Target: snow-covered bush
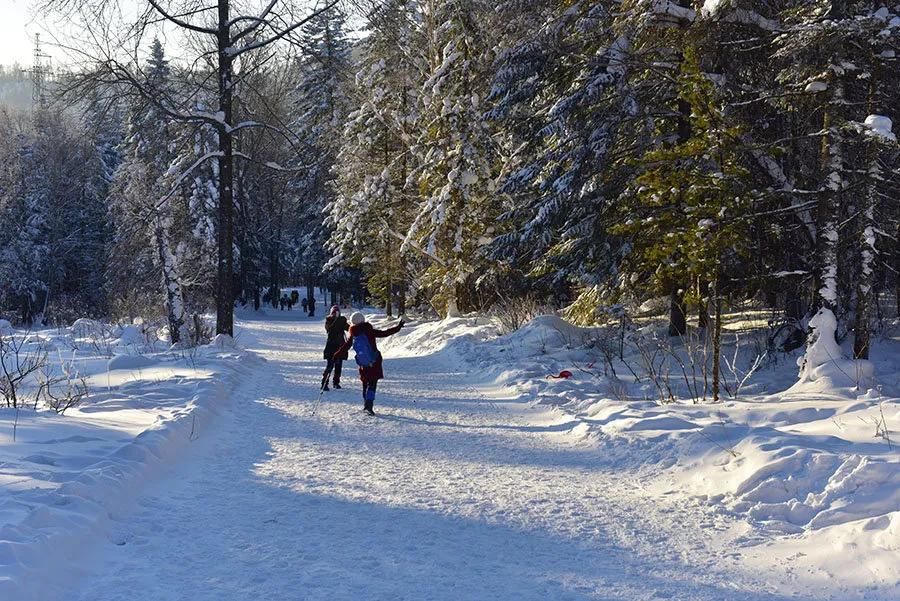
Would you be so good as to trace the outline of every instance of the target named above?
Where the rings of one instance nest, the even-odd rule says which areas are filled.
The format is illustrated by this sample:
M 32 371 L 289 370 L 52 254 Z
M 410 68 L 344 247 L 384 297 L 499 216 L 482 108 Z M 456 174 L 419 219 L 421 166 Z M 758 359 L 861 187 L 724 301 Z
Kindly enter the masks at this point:
M 542 304 L 532 296 L 528 295 L 522 298 L 503 297 L 491 307 L 489 314 L 497 320 L 500 326 L 500 334 L 507 334 L 518 330 L 524 325 L 539 316 L 552 313 L 552 309 Z

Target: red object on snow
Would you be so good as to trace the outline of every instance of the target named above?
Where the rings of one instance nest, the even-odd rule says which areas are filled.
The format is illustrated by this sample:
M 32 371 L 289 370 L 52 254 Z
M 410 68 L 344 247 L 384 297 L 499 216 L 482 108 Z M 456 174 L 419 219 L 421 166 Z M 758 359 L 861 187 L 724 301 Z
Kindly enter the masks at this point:
M 555 376 L 553 375 L 549 375 L 548 374 L 547 379 L 567 379 L 571 377 L 572 377 L 573 373 L 567 370 L 562 370 L 559 374 Z

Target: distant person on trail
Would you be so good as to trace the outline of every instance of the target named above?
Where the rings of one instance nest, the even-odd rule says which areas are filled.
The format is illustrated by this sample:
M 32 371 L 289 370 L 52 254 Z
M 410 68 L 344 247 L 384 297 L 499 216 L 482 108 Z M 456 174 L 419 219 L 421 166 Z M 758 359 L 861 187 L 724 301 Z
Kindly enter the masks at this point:
M 299 292 L 296 290 L 292 290 L 290 294 L 291 300 L 293 305 L 295 305 L 299 304 L 300 299 Z
M 309 317 L 314 317 L 315 311 L 315 301 L 313 297 L 308 298 Z
M 308 300 L 305 296 L 302 300 L 301 304 L 303 312 L 306 313 L 308 312 Z
M 382 366 L 383 362 L 381 353 L 377 350 L 376 339 L 390 336 L 398 332 L 405 325 L 402 320 L 395 326 L 386 330 L 378 330 L 365 321 L 365 316 L 359 312 L 355 312 L 351 317 L 350 336 L 333 355 L 334 360 L 348 351 L 351 345 L 355 351 L 361 381 L 364 404 L 364 411 L 369 415 L 375 416 L 373 408 L 378 380 L 384 377 Z
M 282 312 L 285 308 L 287 297 L 286 295 L 282 295 L 279 299 L 279 305 Z
M 322 380 L 321 389 L 325 391 L 329 390 L 329 376 L 333 373 L 333 388 L 341 389 L 340 382 L 343 361 L 349 359 L 347 350 L 337 356 L 336 353 L 346 341 L 345 333 L 349 328 L 348 320 L 340 312 L 339 306 L 331 306 L 330 315 L 325 319 L 325 329 L 327 333 L 327 339 L 324 351 L 324 358 L 327 363 Z

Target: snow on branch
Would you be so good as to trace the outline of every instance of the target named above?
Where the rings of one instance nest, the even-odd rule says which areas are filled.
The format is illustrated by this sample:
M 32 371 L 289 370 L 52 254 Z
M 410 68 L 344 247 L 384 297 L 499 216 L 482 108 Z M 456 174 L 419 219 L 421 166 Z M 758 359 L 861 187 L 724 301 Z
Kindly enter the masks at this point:
M 733 0 L 706 0 L 700 10 L 700 16 L 725 22 L 755 26 L 765 31 L 772 32 L 778 32 L 782 30 L 781 24 L 776 20 L 770 19 L 753 10 L 734 6 Z
M 663 15 L 673 17 L 678 20 L 683 20 L 689 22 L 693 22 L 696 17 L 696 12 L 689 8 L 680 5 L 670 0 L 651 0 L 650 9 L 653 14 L 658 16 Z
M 721 20 L 726 22 L 749 25 L 753 25 L 765 31 L 772 32 L 778 32 L 782 30 L 781 24 L 778 21 L 767 18 L 755 11 L 741 8 L 735 8 L 722 15 Z
M 255 163 L 276 171 L 288 173 L 295 173 L 307 170 L 312 167 L 309 165 L 305 165 L 294 167 L 285 167 L 274 161 L 260 161 L 244 153 L 237 151 L 233 152 L 234 157 L 243 159 L 250 162 Z

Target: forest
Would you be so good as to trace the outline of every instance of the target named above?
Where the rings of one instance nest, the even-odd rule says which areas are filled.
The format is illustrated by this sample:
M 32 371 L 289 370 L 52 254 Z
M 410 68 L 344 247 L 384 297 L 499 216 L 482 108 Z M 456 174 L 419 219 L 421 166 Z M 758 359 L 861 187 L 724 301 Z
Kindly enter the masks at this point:
M 587 325 L 665 298 L 671 336 L 685 335 L 689 318 L 718 331 L 721 313 L 749 303 L 798 322 L 824 307 L 836 315 L 840 339 L 853 336 L 855 357 L 865 358 L 884 311 L 896 312 L 900 264 L 897 142 L 899 9 L 868 1 L 632 0 L 390 0 L 318 3 L 150 0 L 131 12 L 111 0 L 46 0 L 41 6 L 77 31 L 63 43 L 71 61 L 45 81 L 32 111 L 6 107 L 0 116 L 0 315 L 16 323 L 67 323 L 80 316 L 164 317 L 173 343 L 187 335 L 193 314 L 215 311 L 217 333 L 232 333 L 234 306 L 258 307 L 286 286 L 327 287 L 334 301 L 364 298 L 393 315 L 414 307 L 444 316 L 527 304 L 561 311 L 570 321 Z
M 0 599 L 23 601 L 360 601 L 572 601 L 673 599 L 679 601 L 900 601 L 900 202 L 900 0 L 0 0 Z

